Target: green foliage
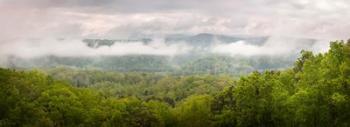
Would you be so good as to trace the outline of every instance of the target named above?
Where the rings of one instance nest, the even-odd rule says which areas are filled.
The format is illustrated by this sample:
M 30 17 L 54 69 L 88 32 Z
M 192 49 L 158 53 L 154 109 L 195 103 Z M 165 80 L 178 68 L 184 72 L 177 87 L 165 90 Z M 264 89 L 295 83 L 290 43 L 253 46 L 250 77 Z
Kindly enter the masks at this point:
M 203 95 L 199 96 L 192 96 L 187 98 L 177 106 L 174 110 L 176 117 L 177 115 L 178 125 L 180 127 L 195 127 L 212 126 L 212 121 L 211 123 L 212 116 L 211 109 L 210 109 L 212 97 L 207 95 Z
M 135 96 L 144 100 L 160 100 L 174 106 L 177 101 L 180 101 L 191 95 L 209 94 L 213 95 L 220 92 L 224 87 L 232 84 L 234 79 L 234 78 L 229 76 L 223 75 L 218 76 L 208 75 L 195 75 L 187 76 L 165 75 L 149 73 L 134 73 L 136 72 L 122 73 L 101 71 L 87 70 L 80 70 L 65 68 L 55 68 L 53 69 L 47 70 L 47 73 L 54 78 L 67 81 L 76 86 L 81 87 L 97 90 L 107 97 L 119 97 Z
M 155 103 L 149 104 L 136 98 L 125 98 L 121 99 L 111 98 L 105 98 L 95 91 L 84 88 L 79 88 L 73 87 L 63 82 L 56 81 L 42 73 L 36 71 L 26 72 L 19 72 L 11 70 L 1 69 L 0 72 L 1 81 L 0 102 L 0 126 L 73 126 L 117 126 L 126 127 L 133 126 L 137 127 L 142 126 L 161 126 L 166 124 L 162 118 L 163 112 L 154 111 L 158 107 L 165 106 L 161 103 Z M 168 107 L 164 109 L 169 112 Z
M 225 91 L 217 96 L 214 103 L 218 103 L 213 107 L 216 115 L 219 119 L 217 123 L 220 126 L 318 126 L 350 126 L 350 103 L 349 99 L 350 95 L 349 73 L 350 61 L 350 43 L 345 44 L 343 41 L 331 42 L 331 47 L 328 53 L 315 55 L 312 52 L 302 51 L 302 56 L 297 60 L 293 69 L 287 70 L 281 72 L 267 71 L 261 73 L 255 72 L 248 76 L 240 79 L 232 88 Z
M 63 68 L 45 69 L 45 73 L 37 70 L 29 71 L 21 71 L 5 69 L 0 69 L 0 126 L 38 126 L 59 127 L 63 126 L 74 127 L 78 126 L 91 127 L 99 126 L 106 127 L 161 127 L 165 126 L 182 127 L 208 127 L 212 126 L 233 127 L 270 126 L 337 127 L 350 127 L 350 42 L 337 41 L 331 43 L 331 49 L 325 54 L 316 54 L 306 51 L 302 51 L 301 56 L 295 63 L 293 68 L 280 71 L 272 71 L 254 72 L 237 80 L 233 77 L 224 75 L 166 75 L 150 73 L 139 73 L 133 72 L 125 73 L 91 70 L 83 70 Z

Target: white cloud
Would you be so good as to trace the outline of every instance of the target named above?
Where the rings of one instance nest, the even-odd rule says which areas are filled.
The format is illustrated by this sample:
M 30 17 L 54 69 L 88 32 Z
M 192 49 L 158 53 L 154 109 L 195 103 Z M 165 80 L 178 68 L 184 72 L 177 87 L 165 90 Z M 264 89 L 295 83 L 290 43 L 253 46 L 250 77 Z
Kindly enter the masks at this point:
M 141 42 L 121 43 L 116 43 L 110 47 L 106 46 L 103 46 L 97 49 L 88 47 L 85 43 L 81 42 L 81 40 L 58 40 L 46 39 L 44 40 L 33 40 L 30 42 L 25 42 L 19 41 L 15 43 L 8 43 L 4 46 L 3 50 L 0 51 L 0 55 L 4 56 L 13 55 L 24 58 L 31 58 L 44 56 L 48 55 L 63 56 L 89 56 L 124 55 L 138 54 L 147 55 L 158 55 L 171 56 L 179 54 L 185 53 L 192 48 L 182 43 L 177 44 L 167 45 L 161 40 L 154 41 L 148 44 L 145 44 Z
M 329 42 L 324 40 L 320 40 L 313 42 L 310 40 L 306 40 L 290 38 L 282 37 L 273 37 L 269 39 L 268 38 L 267 42 L 262 45 L 262 46 L 250 44 L 244 41 L 239 41 L 232 43 L 219 43 L 212 48 L 211 52 L 215 53 L 226 54 L 233 56 L 239 55 L 244 56 L 257 56 L 261 55 L 276 56 L 287 56 L 292 54 L 293 55 L 298 53 L 302 50 L 310 50 L 316 52 L 323 52 L 327 51 L 329 47 L 328 46 Z

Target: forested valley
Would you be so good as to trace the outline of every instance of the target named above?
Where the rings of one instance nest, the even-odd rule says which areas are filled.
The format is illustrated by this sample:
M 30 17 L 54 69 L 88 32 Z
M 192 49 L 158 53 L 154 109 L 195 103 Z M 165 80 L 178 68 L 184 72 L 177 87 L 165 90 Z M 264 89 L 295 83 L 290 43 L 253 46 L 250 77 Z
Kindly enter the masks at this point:
M 28 70 L 8 68 L 0 68 L 0 126 L 11 126 L 60 127 L 64 126 L 71 127 L 95 127 L 99 126 L 106 127 L 230 127 L 250 127 L 257 126 L 268 127 L 281 126 L 286 127 L 290 126 L 321 127 L 350 127 L 350 42 L 337 41 L 331 42 L 329 52 L 318 54 L 308 51 L 303 51 L 292 67 L 281 70 L 275 70 L 255 71 L 242 77 L 224 74 L 194 74 L 190 75 L 172 74 L 164 74 L 148 72 L 123 72 L 63 67 L 59 67 L 47 69 L 34 69 Z

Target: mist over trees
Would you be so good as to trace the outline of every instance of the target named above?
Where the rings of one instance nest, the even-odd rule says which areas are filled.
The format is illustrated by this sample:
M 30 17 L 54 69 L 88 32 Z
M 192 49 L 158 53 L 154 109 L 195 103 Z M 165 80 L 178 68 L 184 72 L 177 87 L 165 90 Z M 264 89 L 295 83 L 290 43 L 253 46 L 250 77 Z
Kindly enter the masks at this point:
M 161 39 L 151 38 L 106 39 L 88 39 L 78 40 L 62 39 L 50 40 L 40 39 L 25 43 L 13 44 L 13 50 L 11 45 L 5 46 L 3 51 L 0 51 L 0 66 L 10 68 L 20 68 L 24 69 L 37 68 L 41 68 L 45 69 L 59 66 L 63 66 L 71 68 L 109 70 L 124 72 L 149 72 L 173 74 L 219 74 L 244 75 L 256 70 L 261 71 L 268 69 L 275 70 L 283 69 L 291 66 L 299 55 L 298 52 L 303 49 L 312 49 L 316 46 L 321 44 L 314 39 L 301 38 L 275 39 L 272 37 L 246 36 L 240 35 L 227 35 L 202 33 L 194 35 L 170 35 L 166 36 Z M 283 46 L 279 45 L 282 40 L 287 40 Z
M 322 54 L 315 54 L 309 51 L 302 51 L 300 56 L 295 62 L 293 67 L 282 70 L 275 70 L 255 71 L 246 76 L 236 77 L 229 75 L 212 75 L 208 74 L 190 75 L 165 74 L 149 72 L 122 72 L 64 68 L 55 68 L 27 71 L 12 69 L 0 69 L 0 126 L 90 126 L 149 127 L 173 126 L 178 127 L 207 127 L 214 126 L 229 127 L 236 126 L 240 127 L 263 126 L 289 126 L 346 127 L 350 125 L 350 42 L 336 41 L 331 43 L 329 51 Z

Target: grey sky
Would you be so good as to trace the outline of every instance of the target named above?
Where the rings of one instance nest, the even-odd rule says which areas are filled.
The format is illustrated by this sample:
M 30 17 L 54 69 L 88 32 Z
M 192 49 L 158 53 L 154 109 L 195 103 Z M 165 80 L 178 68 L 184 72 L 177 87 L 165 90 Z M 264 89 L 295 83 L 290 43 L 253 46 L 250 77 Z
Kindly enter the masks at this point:
M 212 52 L 249 55 L 268 54 L 266 55 L 283 54 L 299 51 L 298 44 L 290 38 L 313 38 L 318 40 L 317 46 L 311 47 L 319 51 L 326 51 L 330 40 L 350 39 L 350 0 L 344 0 L 0 0 L 0 60 L 9 54 L 25 57 L 34 57 L 48 54 L 62 56 L 105 55 L 143 54 L 166 55 L 173 55 L 185 52 L 192 48 L 185 45 L 165 45 L 161 39 L 163 35 L 172 34 L 189 34 L 208 33 L 234 35 L 271 36 L 266 44 L 260 47 L 252 46 L 242 42 L 236 44 L 222 45 L 215 46 Z M 105 49 L 96 50 L 89 49 L 78 40 L 85 38 L 125 38 L 137 36 L 152 36 L 158 40 L 152 45 L 144 45 L 140 43 L 135 43 L 128 45 L 119 45 Z M 66 38 L 64 42 L 56 40 L 58 38 Z
M 14 40 L 32 38 L 56 38 L 60 37 L 67 38 L 102 37 L 107 37 L 111 38 L 120 36 L 141 35 L 162 35 L 166 34 L 187 33 L 194 34 L 204 32 L 222 34 L 238 34 L 259 35 L 278 36 L 307 37 L 321 39 L 344 39 L 349 37 L 350 33 L 350 1 L 346 0 L 0 0 L 0 23 L 2 30 L 0 34 L 1 42 L 10 42 Z
M 126 38 L 132 36 L 152 36 L 158 38 L 168 34 L 188 34 L 209 33 L 235 35 L 270 36 L 277 39 L 269 40 L 268 45 L 262 47 L 241 46 L 245 43 L 240 43 L 237 45 L 220 46 L 215 49 L 237 55 L 236 51 L 260 49 L 247 54 L 258 54 L 263 53 L 268 49 L 273 55 L 276 50 L 290 51 L 296 48 L 294 42 L 283 40 L 283 37 L 302 38 L 312 38 L 321 40 L 317 49 L 325 50 L 330 40 L 346 39 L 350 37 L 350 1 L 346 0 L 0 0 L 0 54 L 17 54 L 32 55 L 31 52 L 37 51 L 37 54 L 61 54 L 60 52 L 71 54 L 75 54 L 75 47 L 56 46 L 62 42 L 53 41 L 58 38 L 65 38 L 68 40 L 78 40 L 84 38 Z M 152 52 L 147 54 L 174 54 L 183 49 L 181 46 L 168 47 L 163 45 L 164 50 L 169 50 L 174 52 L 166 52 L 160 50 L 154 53 Z M 153 47 L 146 47 L 141 45 L 136 47 L 140 48 L 136 53 L 142 49 L 146 50 L 142 53 L 152 51 Z M 109 52 L 106 54 L 124 54 L 117 52 Z M 73 41 L 66 44 L 70 45 Z

